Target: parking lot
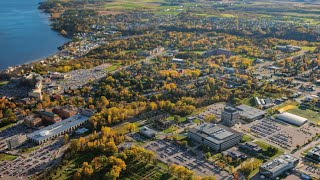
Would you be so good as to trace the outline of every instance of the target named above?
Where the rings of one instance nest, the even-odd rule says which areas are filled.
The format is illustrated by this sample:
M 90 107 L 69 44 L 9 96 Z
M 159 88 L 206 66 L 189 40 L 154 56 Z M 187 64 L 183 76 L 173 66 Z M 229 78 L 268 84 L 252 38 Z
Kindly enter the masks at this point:
M 292 151 L 294 149 L 298 146 L 301 146 L 306 143 L 315 136 L 318 131 L 317 127 L 309 123 L 307 123 L 300 127 L 296 127 L 289 125 L 280 123 L 271 119 L 264 119 L 262 120 L 253 122 L 249 124 L 240 126 L 240 129 L 245 132 L 249 132 L 256 137 L 265 140 L 278 147 Z
M 308 162 L 302 161 L 304 162 L 300 162 L 302 163 L 298 165 L 300 167 L 296 168 L 300 171 L 313 177 L 320 177 L 320 170 L 317 166 L 316 164 L 309 162 Z
M 90 81 L 94 81 L 99 80 L 107 75 L 108 72 L 105 69 L 111 66 L 111 64 L 102 64 L 102 65 L 95 67 L 91 69 L 82 69 L 71 71 L 67 73 L 66 74 L 68 78 L 62 81 L 59 81 L 57 84 L 61 86 L 61 91 L 68 90 L 69 88 L 72 89 L 76 89 L 83 86 L 84 85 L 88 84 Z
M 156 154 L 158 159 L 165 163 L 169 165 L 173 163 L 179 165 L 181 165 L 195 172 L 197 175 L 202 176 L 214 176 L 218 179 L 228 180 L 228 179 L 232 180 L 232 176 L 218 167 L 214 164 L 206 161 L 204 159 L 201 155 L 195 156 L 193 155 L 184 148 L 182 148 L 168 141 L 164 140 L 157 140 L 146 144 L 144 147 L 147 149 L 154 151 Z
M 0 164 L 0 170 L 1 168 L 0 176 L 1 178 L 6 179 L 9 177 L 21 178 L 24 179 L 31 176 L 36 173 L 40 171 L 45 169 L 50 166 L 54 157 L 59 150 L 59 149 L 62 145 L 61 142 L 57 141 L 53 141 L 45 144 L 41 146 L 36 150 L 28 154 L 24 154 L 11 161 L 2 161 Z
M 214 114 L 216 118 L 217 121 L 220 121 L 221 119 L 221 114 L 225 106 L 225 103 L 217 103 L 207 106 L 206 110 L 205 110 L 199 114 L 194 117 L 196 118 L 203 121 L 207 115 L 209 115 Z

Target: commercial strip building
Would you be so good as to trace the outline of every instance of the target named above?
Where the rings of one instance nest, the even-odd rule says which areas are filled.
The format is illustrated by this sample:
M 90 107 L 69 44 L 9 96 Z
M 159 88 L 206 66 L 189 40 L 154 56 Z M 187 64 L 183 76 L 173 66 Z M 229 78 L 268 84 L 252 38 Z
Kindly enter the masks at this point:
M 312 161 L 314 161 L 318 163 L 320 162 L 320 145 L 318 145 L 312 149 L 307 153 L 306 158 Z
M 209 124 L 205 123 L 201 125 L 191 129 L 189 129 L 188 133 L 188 137 L 196 142 L 197 142 L 208 147 L 217 152 L 219 152 L 227 149 L 232 147 L 240 142 L 243 134 L 234 130 L 219 124 Z
M 29 140 L 37 144 L 41 144 L 51 139 L 53 139 L 59 136 L 69 132 L 73 131 L 85 123 L 89 121 L 90 116 L 86 116 L 82 114 L 78 114 L 76 115 L 64 120 L 51 125 L 27 135 L 28 140 Z
M 298 164 L 299 160 L 298 158 L 292 156 L 287 154 L 283 154 L 270 162 L 267 162 L 260 166 L 259 170 L 260 174 L 264 175 L 266 178 L 267 179 L 273 179 L 277 177 L 286 171 L 293 168 Z
M 246 105 L 243 104 L 236 107 L 237 111 L 238 110 L 240 114 L 240 118 L 246 121 L 250 122 L 264 118 L 266 114 L 266 112 L 262 110 Z
M 280 120 L 293 125 L 300 126 L 301 126 L 308 121 L 308 119 L 301 117 L 290 113 L 284 112 L 286 113 L 283 113 L 277 116 L 276 119 Z

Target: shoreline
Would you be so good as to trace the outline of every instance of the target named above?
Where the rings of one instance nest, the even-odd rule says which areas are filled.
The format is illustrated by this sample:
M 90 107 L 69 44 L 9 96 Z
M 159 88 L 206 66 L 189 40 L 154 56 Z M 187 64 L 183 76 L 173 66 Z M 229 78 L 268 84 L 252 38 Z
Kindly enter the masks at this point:
M 19 63 L 9 66 L 0 69 L 0 73 L 3 73 L 7 71 L 11 68 L 18 68 L 22 66 L 27 66 L 32 64 L 35 63 L 46 60 L 48 58 L 56 55 L 60 53 L 60 47 L 61 47 L 68 43 L 72 40 L 72 37 L 63 36 L 63 35 L 53 29 L 51 26 L 52 19 L 51 18 L 51 14 L 47 12 L 45 12 L 45 10 L 39 8 L 41 3 L 42 2 L 39 2 L 36 8 L 38 12 L 47 16 L 48 23 L 49 22 L 50 22 L 48 25 L 51 31 L 55 32 L 59 36 L 64 37 L 67 41 L 61 45 L 57 47 L 56 46 L 55 52 L 36 59 L 25 60 L 27 61 L 23 63 Z

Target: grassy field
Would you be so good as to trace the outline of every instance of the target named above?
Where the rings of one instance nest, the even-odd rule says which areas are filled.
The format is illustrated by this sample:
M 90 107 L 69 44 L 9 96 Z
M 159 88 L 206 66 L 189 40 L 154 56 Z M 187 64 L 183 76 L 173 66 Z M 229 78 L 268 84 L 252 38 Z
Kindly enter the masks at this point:
M 232 14 L 221 14 L 221 17 L 226 18 L 235 18 L 236 16 Z
M 179 121 L 181 122 L 185 122 L 186 121 L 186 117 L 179 117 Z M 169 116 L 167 119 L 167 120 L 172 121 L 174 120 L 174 116 Z
M 9 81 L 0 81 L 0 86 L 1 86 L 5 85 L 9 83 Z
M 27 154 L 32 152 L 38 149 L 40 146 L 34 146 L 36 147 L 26 148 L 19 151 L 22 153 L 23 153 Z
M 121 67 L 121 63 L 115 63 L 111 65 L 111 66 L 105 69 L 109 72 L 114 71 Z
M 89 153 L 85 154 L 77 155 L 76 158 L 73 159 L 64 164 L 63 162 L 59 167 L 58 167 L 54 170 L 50 171 L 50 178 L 53 179 L 65 180 L 68 179 L 74 179 L 72 178 L 75 172 L 77 171 L 78 167 L 81 167 L 84 161 L 85 162 L 91 162 L 91 161 L 94 157 L 94 155 L 93 155 Z
M 262 160 L 255 158 L 250 158 L 248 159 L 242 163 L 240 164 L 250 163 L 248 162 L 253 162 L 257 163 L 262 164 Z M 250 173 L 249 177 L 251 177 L 255 175 L 259 170 L 259 167 L 255 169 Z
M 319 113 L 308 109 L 304 110 L 300 109 L 297 107 L 292 109 L 291 109 L 286 112 L 288 112 L 302 117 L 307 118 L 307 119 L 316 123 L 320 123 L 320 117 Z
M 302 50 L 307 51 L 313 51 L 317 48 L 315 47 L 304 46 L 303 45 Z
M 0 156 L 0 161 L 6 161 L 4 160 L 11 161 L 17 158 L 17 156 L 7 154 L 1 153 Z
M 198 119 L 196 119 L 192 121 L 195 122 L 193 123 L 199 124 L 202 122 Z
M 112 129 L 118 133 L 125 134 L 129 133 L 128 127 L 129 123 L 124 123 L 126 124 L 123 124 L 119 126 L 117 126 L 114 128 Z M 137 128 L 136 129 L 137 132 L 139 129 L 140 123 L 138 122 L 133 123 L 135 124 Z
M 0 131 L 3 131 L 16 125 L 14 124 L 16 123 L 11 123 L 13 124 L 9 124 L 0 128 Z
M 133 9 L 142 8 L 146 8 L 150 9 L 157 8 L 163 3 L 164 3 L 164 0 L 134 0 L 136 1 L 130 0 L 113 0 L 115 1 L 107 2 L 105 4 L 105 8 L 110 9 Z
M 262 141 L 257 141 L 253 142 L 256 143 L 259 147 L 263 149 L 263 151 L 268 150 L 266 149 L 270 146 L 277 149 L 277 153 L 271 157 L 269 158 L 272 159 L 273 159 L 279 156 L 284 153 L 284 151 L 278 148 L 268 144 Z
M 119 179 L 129 180 L 134 179 L 161 179 L 172 180 L 176 180 L 176 178 L 169 175 L 168 176 L 167 169 L 167 165 L 163 163 L 158 163 L 155 165 L 148 164 L 146 165 L 142 164 L 139 162 L 127 166 L 126 174 L 124 177 L 120 176 Z
M 245 134 L 244 134 L 242 138 L 242 142 L 254 141 L 252 140 L 254 140 L 252 137 Z
M 163 133 L 169 134 L 167 133 L 172 133 L 178 129 L 177 127 L 173 126 L 172 126 L 168 128 L 163 131 Z

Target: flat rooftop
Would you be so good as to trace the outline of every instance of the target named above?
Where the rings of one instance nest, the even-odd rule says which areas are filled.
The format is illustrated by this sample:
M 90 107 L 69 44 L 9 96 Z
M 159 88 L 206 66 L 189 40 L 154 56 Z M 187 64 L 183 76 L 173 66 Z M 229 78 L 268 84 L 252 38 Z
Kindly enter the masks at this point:
M 269 162 L 264 163 L 261 167 L 271 172 L 276 172 L 281 169 L 287 166 L 287 165 L 296 161 L 298 161 L 298 159 L 292 156 L 287 154 L 284 154 Z
M 28 138 L 38 141 L 40 141 L 44 140 L 53 135 L 59 134 L 59 133 L 64 131 L 76 125 L 87 121 L 90 117 L 81 115 L 82 114 L 78 114 L 69 118 L 56 123 L 48 126 L 44 128 L 27 135 Z
M 254 119 L 260 116 L 262 116 L 266 114 L 266 112 L 262 110 L 256 108 L 243 104 L 236 107 L 240 112 L 240 115 L 248 119 Z
M 230 139 L 236 136 L 241 134 L 241 133 L 219 124 L 211 124 L 205 123 L 201 125 L 191 129 L 189 129 L 189 131 L 203 137 L 204 138 L 217 144 L 221 143 Z
M 313 148 L 313 149 L 309 151 L 309 154 L 311 154 L 315 155 L 320 156 L 320 145 L 317 145 L 317 146 Z

